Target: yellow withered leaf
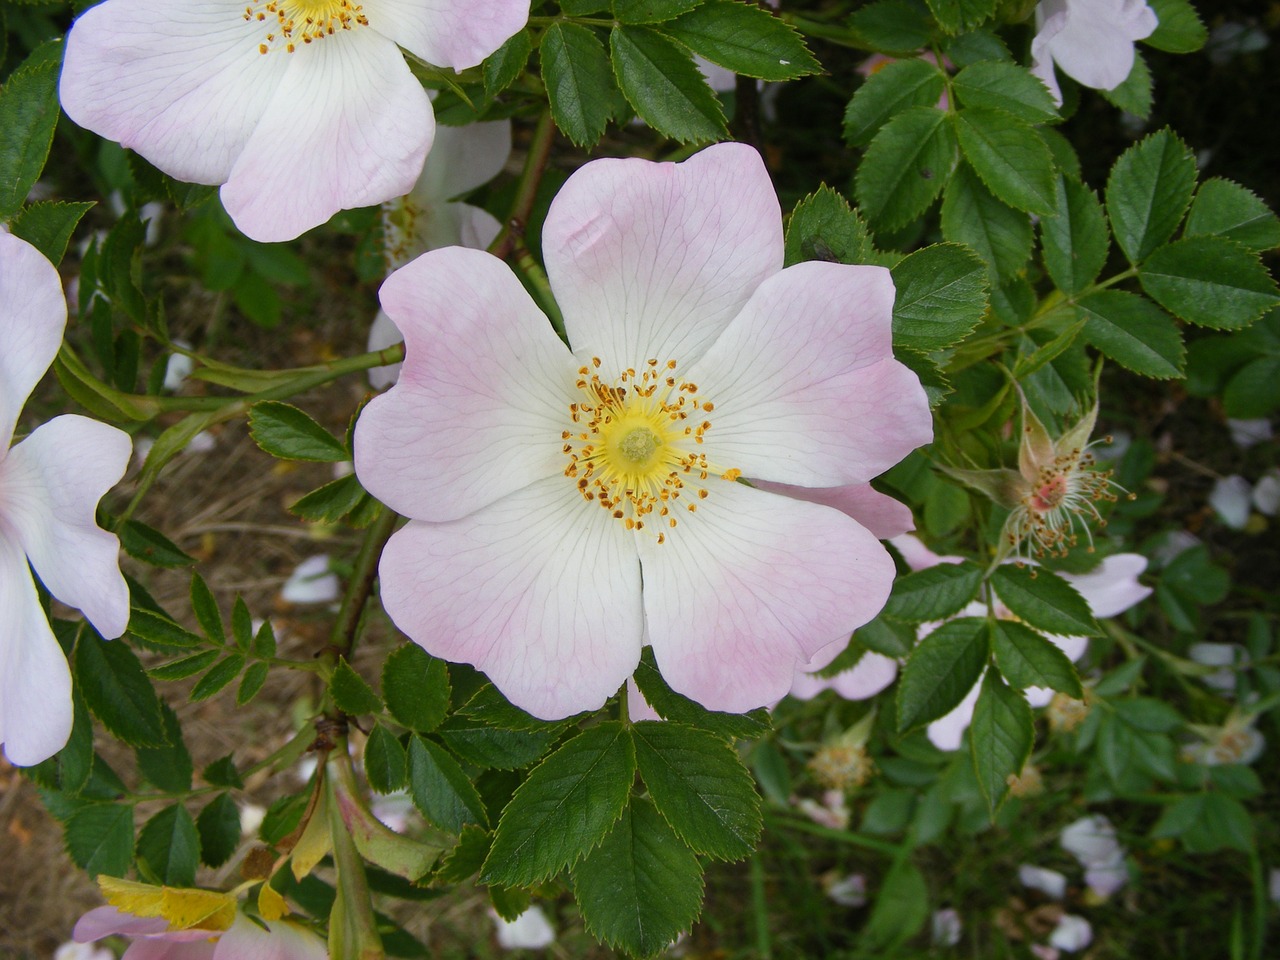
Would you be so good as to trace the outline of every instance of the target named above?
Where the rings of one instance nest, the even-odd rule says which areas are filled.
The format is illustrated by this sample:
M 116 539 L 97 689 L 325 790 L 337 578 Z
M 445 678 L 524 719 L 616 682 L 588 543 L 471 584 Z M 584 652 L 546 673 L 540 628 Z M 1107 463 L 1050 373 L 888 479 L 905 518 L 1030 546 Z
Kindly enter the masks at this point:
M 270 922 L 278 920 L 290 912 L 283 897 L 270 886 L 268 882 L 264 882 L 261 886 L 258 898 L 258 909 L 263 919 Z
M 139 917 L 162 917 L 174 931 L 195 928 L 216 932 L 229 929 L 235 920 L 237 900 L 233 894 L 192 888 L 177 888 L 157 886 L 100 875 L 98 879 L 99 887 L 108 903 L 125 913 Z
M 99 875 L 97 879 L 100 890 L 107 902 L 121 911 L 137 917 L 149 918 L 161 916 L 164 888 L 103 875 Z

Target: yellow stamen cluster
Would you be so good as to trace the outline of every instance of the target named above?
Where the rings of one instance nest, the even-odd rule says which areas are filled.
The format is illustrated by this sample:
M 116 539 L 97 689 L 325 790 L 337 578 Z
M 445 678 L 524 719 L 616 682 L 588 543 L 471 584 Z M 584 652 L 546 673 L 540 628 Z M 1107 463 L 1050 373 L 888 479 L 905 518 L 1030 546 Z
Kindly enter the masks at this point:
M 848 791 L 860 787 L 868 781 L 875 772 L 875 765 L 863 747 L 837 741 L 821 747 L 808 762 L 808 767 L 815 780 L 823 786 L 835 790 Z
M 262 23 L 268 31 L 263 42 L 258 47 L 259 53 L 265 55 L 273 48 L 282 46 L 288 53 L 294 53 L 298 43 L 307 44 L 358 26 L 369 26 L 361 5 L 346 0 L 268 0 L 268 2 L 247 6 L 242 17 L 245 21 Z
M 1051 464 L 1041 466 L 1034 480 L 1008 518 L 1005 535 L 1016 548 L 1026 541 L 1036 559 L 1048 555 L 1065 556 L 1070 548 L 1078 544 L 1077 528 L 1083 528 L 1092 548 L 1091 520 L 1103 528 L 1106 524 L 1095 503 L 1117 501 L 1112 471 L 1095 471 L 1095 458 L 1087 450 L 1076 449 L 1057 455 Z
M 697 512 L 698 502 L 710 496 L 706 483 L 713 475 L 731 481 L 740 477 L 740 470 L 718 468 L 710 462 L 701 447 L 712 424 L 708 417 L 715 405 L 699 398 L 697 385 L 676 378 L 676 362 L 649 359 L 642 370 L 626 369 L 614 383 L 604 383 L 597 372 L 602 360 L 596 358 L 579 369 L 576 384 L 584 399 L 569 405 L 571 426 L 562 433 L 563 451 L 569 460 L 563 474 L 573 480 L 582 497 L 606 510 L 630 530 L 654 530 L 658 543 L 665 543 L 667 531 L 678 526 L 678 511 Z

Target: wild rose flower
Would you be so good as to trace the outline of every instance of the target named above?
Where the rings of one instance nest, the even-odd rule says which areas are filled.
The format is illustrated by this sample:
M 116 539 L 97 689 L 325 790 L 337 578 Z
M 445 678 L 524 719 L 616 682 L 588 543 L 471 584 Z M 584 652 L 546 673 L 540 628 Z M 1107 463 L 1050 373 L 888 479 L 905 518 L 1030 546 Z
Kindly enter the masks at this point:
M 74 928 L 73 940 L 85 944 L 109 936 L 125 936 L 134 940 L 120 960 L 258 960 L 327 960 L 329 954 L 325 942 L 306 928 L 286 920 L 265 921 L 267 930 L 237 911 L 229 927 L 175 929 L 161 916 L 138 917 L 109 905 L 93 909 L 81 917 Z
M 76 415 L 59 416 L 40 426 L 17 445 L 9 447 L 22 406 L 57 354 L 66 322 L 66 305 L 57 271 L 32 245 L 0 230 L 0 742 L 10 763 L 21 766 L 36 764 L 58 752 L 69 739 L 73 718 L 70 670 L 45 615 L 28 564 L 53 596 L 80 610 L 98 632 L 109 639 L 121 636 L 129 620 L 129 592 L 118 566 L 119 540 L 95 524 L 97 502 L 122 476 L 129 461 L 131 445 L 128 435 L 113 427 Z
M 511 270 L 488 254 L 456 247 L 430 252 L 392 275 L 380 291 L 383 307 L 405 334 L 407 357 L 398 384 L 366 407 L 356 428 L 355 469 L 365 488 L 411 521 L 390 539 L 380 562 L 383 605 L 399 628 L 435 655 L 476 665 L 516 704 L 544 719 L 599 708 L 634 670 L 646 642 L 670 686 L 714 710 L 742 711 L 775 701 L 787 691 L 795 667 L 877 614 L 888 595 L 894 564 L 873 534 L 837 509 L 734 482 L 742 476 L 821 490 L 866 482 L 932 437 L 927 400 L 916 376 L 891 357 L 892 280 L 885 269 L 815 262 L 782 269 L 783 242 L 779 206 L 759 154 L 747 146 L 721 143 L 677 165 L 632 159 L 594 161 L 574 174 L 551 206 L 544 233 L 548 275 L 574 352 L 566 350 Z
M 1150 36 L 1158 26 L 1157 15 L 1144 0 L 1042 0 L 1036 10 L 1037 31 L 1031 46 L 1031 72 L 1043 81 L 1059 106 L 1062 102 L 1061 90 L 1054 71 L 1055 63 L 1063 72 L 1085 86 L 1103 90 L 1113 90 L 1127 79 L 1135 61 L 1134 42 Z
M 543 950 L 551 946 L 556 940 L 556 931 L 540 906 L 534 904 L 524 911 L 512 921 L 506 921 L 495 913 L 492 914 L 496 927 L 496 936 L 499 946 L 506 950 Z
M 76 123 L 134 150 L 174 178 L 220 185 L 223 204 L 243 233 L 260 241 L 289 240 L 329 219 L 338 210 L 375 204 L 408 193 L 421 171 L 434 134 L 434 115 L 425 90 L 409 69 L 399 47 L 427 62 L 459 70 L 477 65 L 527 23 L 529 0 L 436 0 L 418 4 L 395 0 L 210 0 L 181 4 L 158 0 L 108 0 L 80 15 L 68 36 L 60 90 L 63 108 Z
M 1108 819 L 1100 814 L 1081 818 L 1064 828 L 1060 836 L 1060 845 L 1077 859 L 1085 869 L 1086 883 L 1093 895 L 1100 900 L 1106 899 L 1126 884 L 1128 880 L 1125 849 L 1118 842 L 1114 828 Z
M 400 267 L 426 251 L 456 245 L 485 250 L 497 237 L 502 224 L 485 209 L 453 199 L 488 182 L 501 172 L 510 157 L 512 146 L 511 122 L 505 120 L 470 124 L 462 127 L 440 127 L 421 175 L 409 195 L 385 202 L 382 211 L 385 253 L 389 270 Z M 367 350 L 382 350 L 404 340 L 384 310 L 378 311 L 370 331 Z M 397 380 L 399 363 L 369 370 L 369 383 L 376 389 L 386 388 Z

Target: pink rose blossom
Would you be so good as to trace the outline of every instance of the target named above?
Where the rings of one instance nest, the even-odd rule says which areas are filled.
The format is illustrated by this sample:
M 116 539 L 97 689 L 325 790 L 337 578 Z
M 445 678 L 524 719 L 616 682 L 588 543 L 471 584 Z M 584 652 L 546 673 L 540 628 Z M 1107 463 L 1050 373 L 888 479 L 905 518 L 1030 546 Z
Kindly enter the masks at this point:
M 329 953 L 325 942 L 308 929 L 288 920 L 277 920 L 266 923 L 267 929 L 238 912 L 230 928 L 224 931 L 194 928 L 173 931 L 162 917 L 137 917 L 119 910 L 113 906 L 101 906 L 83 915 L 74 927 L 73 940 L 85 944 L 109 936 L 124 936 L 134 939 L 120 960 L 327 960 Z
M 1055 63 L 1063 72 L 1085 86 L 1110 91 L 1125 81 L 1132 69 L 1135 59 L 1134 42 L 1150 36 L 1158 25 L 1156 14 L 1144 0 L 1041 0 L 1036 11 L 1037 32 L 1031 46 L 1032 63 L 1030 71 L 1044 82 L 1058 105 L 1062 105 L 1062 95 L 1054 69 Z
M 788 690 L 795 666 L 876 615 L 889 594 L 894 564 L 873 533 L 837 509 L 733 481 L 740 477 L 818 489 L 864 484 L 932 437 L 927 399 L 915 375 L 892 358 L 893 282 L 884 268 L 813 262 L 782 269 L 783 239 L 778 201 L 759 155 L 748 146 L 721 143 L 677 165 L 632 159 L 592 161 L 573 175 L 551 206 L 544 233 L 548 278 L 564 318 L 571 354 L 507 266 L 485 253 L 457 247 L 429 252 L 391 276 L 380 291 L 383 308 L 405 334 L 407 355 L 398 384 L 366 406 L 355 432 L 355 472 L 368 490 L 411 521 L 391 538 L 381 559 L 382 601 L 397 626 L 434 655 L 479 666 L 513 702 L 543 719 L 599 708 L 632 673 L 647 642 L 670 686 L 714 710 L 741 711 L 771 703 Z
M 76 415 L 59 416 L 40 426 L 17 445 L 9 447 L 22 406 L 57 354 L 66 322 L 66 305 L 57 271 L 32 245 L 0 230 L 0 742 L 10 763 L 21 766 L 36 764 L 58 752 L 69 739 L 73 718 L 70 670 L 46 618 L 28 564 L 53 596 L 79 609 L 98 632 L 109 639 L 121 636 L 129 620 L 129 592 L 118 566 L 119 540 L 95 524 L 97 501 L 123 476 L 132 449 L 128 435 L 113 427 Z
M 375 204 L 408 193 L 421 172 L 436 129 L 431 103 L 400 50 L 439 66 L 460 69 L 476 66 L 527 23 L 529 0 L 213 0 L 176 4 L 162 0 L 107 0 L 79 16 L 68 37 L 60 90 L 62 105 L 74 122 L 136 151 L 172 177 L 197 183 L 222 184 L 221 201 L 244 234 L 261 241 L 288 240 L 329 219 L 338 210 Z

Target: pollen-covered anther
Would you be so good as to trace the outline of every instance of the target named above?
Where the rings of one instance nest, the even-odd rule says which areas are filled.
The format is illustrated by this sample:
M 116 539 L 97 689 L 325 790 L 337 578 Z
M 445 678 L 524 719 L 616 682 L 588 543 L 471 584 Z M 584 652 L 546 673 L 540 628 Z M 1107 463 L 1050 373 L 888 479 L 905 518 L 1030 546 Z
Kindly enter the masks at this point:
M 696 450 L 713 426 L 710 418 L 688 425 L 689 409 L 707 411 L 714 407 L 697 396 L 697 386 L 680 380 L 672 374 L 677 362 L 649 359 L 638 369 L 626 368 L 613 383 L 605 383 L 596 372 L 602 365 L 598 357 L 578 368 L 575 384 L 584 398 L 569 405 L 570 419 L 584 430 L 562 432 L 563 451 L 569 458 L 564 474 L 574 479 L 580 496 L 609 510 L 612 517 L 623 521 L 627 530 L 644 531 L 646 517 L 654 514 L 665 521 L 667 530 L 678 526 L 670 509 L 687 488 L 701 501 L 710 497 L 704 482 L 714 474 L 733 481 L 741 472 L 712 465 L 703 450 Z M 656 533 L 656 542 L 666 543 L 666 533 Z M 696 512 L 696 503 L 685 504 L 689 512 Z
M 267 0 L 267 2 L 245 7 L 243 20 L 264 23 L 270 30 L 265 37 L 265 42 L 258 45 L 259 54 L 264 54 L 281 47 L 288 53 L 295 52 L 298 43 L 306 44 L 360 26 L 368 26 L 368 20 L 361 5 L 350 0 Z

